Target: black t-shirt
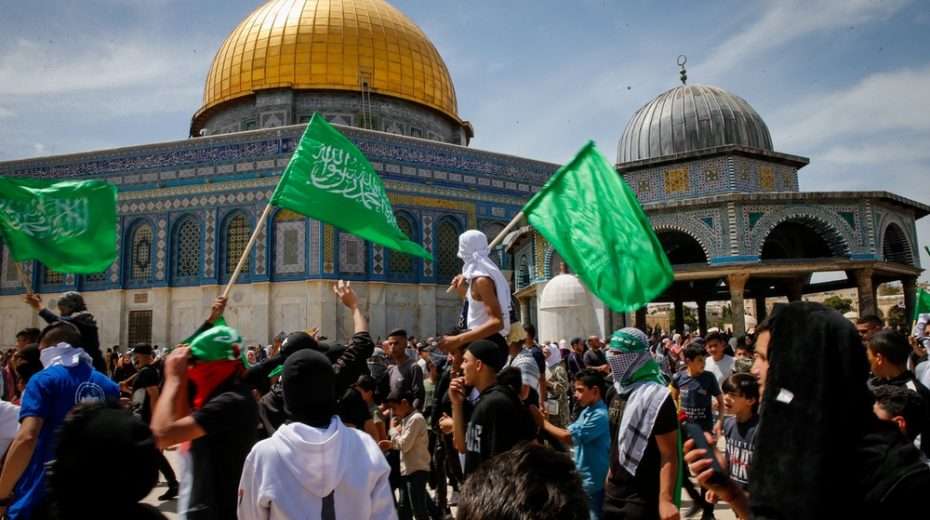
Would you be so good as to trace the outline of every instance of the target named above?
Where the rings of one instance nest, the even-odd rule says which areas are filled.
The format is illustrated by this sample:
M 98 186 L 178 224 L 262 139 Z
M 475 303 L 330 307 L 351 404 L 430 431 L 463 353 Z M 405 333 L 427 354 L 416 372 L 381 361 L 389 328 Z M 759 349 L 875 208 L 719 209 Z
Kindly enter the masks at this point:
M 659 494 L 660 480 L 660 454 L 655 436 L 675 431 L 679 426 L 676 409 L 673 400 L 670 396 L 662 403 L 657 416 L 648 443 L 634 477 L 620 465 L 616 439 L 612 439 L 610 457 L 610 473 L 605 486 L 605 513 L 609 503 L 633 502 L 657 508 Z M 614 407 L 609 407 L 609 415 Z M 622 405 L 619 412 L 622 416 Z
M 725 416 L 723 427 L 724 434 L 726 441 L 726 453 L 730 477 L 735 482 L 744 489 L 748 489 L 748 484 L 752 458 L 755 442 L 755 435 L 758 424 L 758 415 L 753 415 L 751 419 L 743 423 L 738 423 L 735 416 Z
M 494 385 L 482 392 L 474 408 L 466 429 L 466 446 L 464 471 L 466 475 L 472 472 L 484 461 L 511 448 L 519 442 L 532 439 L 535 435 L 535 428 L 527 410 L 519 401 L 518 397 L 511 389 L 501 385 Z
M 364 425 L 367 420 L 371 419 L 371 415 L 367 404 L 362 397 L 359 391 L 354 388 L 349 388 L 338 402 L 338 415 L 344 424 L 351 425 L 360 430 L 364 429 Z
M 607 364 L 606 354 L 604 353 L 603 349 L 590 349 L 584 353 L 583 360 L 585 367 L 599 367 Z
M 152 402 L 151 403 L 146 389 L 150 387 L 159 387 L 161 378 L 159 372 L 155 367 L 150 365 L 142 368 L 133 381 L 132 392 L 132 407 L 133 413 L 139 417 L 147 424 L 151 421 Z
M 191 442 L 190 457 L 193 471 L 186 477 L 191 478 L 191 494 L 186 518 L 190 520 L 223 520 L 236 518 L 238 485 L 245 459 L 257 439 L 257 428 L 258 414 L 256 402 L 247 386 L 235 380 L 220 387 L 203 407 L 193 412 L 193 419 L 207 434 Z
M 534 344 L 529 350 L 535 360 L 541 376 L 545 376 L 546 366 L 546 362 L 545 357 L 539 345 Z
M 713 427 L 712 400 L 721 393 L 716 377 L 708 371 L 704 371 L 693 378 L 686 369 L 673 375 L 672 380 L 672 386 L 679 390 L 681 407 L 687 416 L 688 421 L 700 425 L 704 431 L 711 431 Z

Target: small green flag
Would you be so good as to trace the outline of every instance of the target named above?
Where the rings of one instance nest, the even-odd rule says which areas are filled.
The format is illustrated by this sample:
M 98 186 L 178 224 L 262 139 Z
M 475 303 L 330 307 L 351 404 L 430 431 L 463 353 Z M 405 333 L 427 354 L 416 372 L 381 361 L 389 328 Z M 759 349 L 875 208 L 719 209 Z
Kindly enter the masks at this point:
M 52 270 L 63 273 L 95 274 L 105 271 L 116 260 L 117 194 L 116 187 L 100 180 L 78 181 L 58 181 L 22 178 L 0 177 L 0 233 L 10 249 L 12 258 L 19 262 L 37 260 Z
M 912 321 L 916 321 L 920 315 L 930 313 L 930 293 L 923 289 L 919 288 L 917 289 L 915 305 L 912 317 Z
M 271 204 L 330 224 L 364 239 L 398 251 L 431 260 L 431 255 L 420 245 L 410 240 L 399 228 L 381 179 L 361 152 L 344 136 L 317 113 L 310 121 L 271 199 Z
M 652 227 L 633 192 L 598 150 L 592 140 L 571 161 L 557 171 L 522 210 L 529 222 L 553 247 L 571 269 L 605 305 L 617 312 L 632 311 L 645 305 L 665 290 L 673 280 L 672 268 Z

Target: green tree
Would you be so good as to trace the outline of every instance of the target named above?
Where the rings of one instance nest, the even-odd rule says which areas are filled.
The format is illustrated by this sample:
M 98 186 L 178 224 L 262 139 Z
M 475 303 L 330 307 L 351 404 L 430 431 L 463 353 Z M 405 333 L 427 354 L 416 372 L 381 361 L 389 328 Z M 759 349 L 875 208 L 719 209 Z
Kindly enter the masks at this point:
M 852 300 L 835 295 L 831 295 L 824 300 L 823 304 L 836 310 L 842 314 L 849 312 L 852 308 Z

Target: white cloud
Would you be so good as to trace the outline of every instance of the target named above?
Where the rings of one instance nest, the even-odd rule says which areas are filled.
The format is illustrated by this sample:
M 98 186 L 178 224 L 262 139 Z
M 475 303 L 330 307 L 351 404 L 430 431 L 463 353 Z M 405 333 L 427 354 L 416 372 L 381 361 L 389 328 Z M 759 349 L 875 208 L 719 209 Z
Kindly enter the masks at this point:
M 909 162 L 930 161 L 930 147 L 926 146 L 928 136 L 924 136 L 921 140 L 904 140 L 896 142 L 870 142 L 858 145 L 844 144 L 829 147 L 817 155 L 817 161 L 826 161 L 841 164 L 879 165 L 888 163 L 891 157 L 896 161 Z
M 881 2 L 870 0 L 845 0 L 823 1 L 797 0 L 780 0 L 768 3 L 768 8 L 759 20 L 734 36 L 724 41 L 713 50 L 709 58 L 698 67 L 703 77 L 714 78 L 726 77 L 734 67 L 799 38 L 818 32 L 843 27 L 854 26 L 888 18 L 907 4 L 909 0 L 888 0 Z
M 930 111 L 930 65 L 915 69 L 903 69 L 869 75 L 850 88 L 813 95 L 787 108 L 770 120 L 780 124 L 773 125 L 773 134 L 778 136 L 778 148 L 808 148 L 841 137 L 876 134 L 893 130 L 924 132 L 930 131 L 930 118 L 925 117 Z

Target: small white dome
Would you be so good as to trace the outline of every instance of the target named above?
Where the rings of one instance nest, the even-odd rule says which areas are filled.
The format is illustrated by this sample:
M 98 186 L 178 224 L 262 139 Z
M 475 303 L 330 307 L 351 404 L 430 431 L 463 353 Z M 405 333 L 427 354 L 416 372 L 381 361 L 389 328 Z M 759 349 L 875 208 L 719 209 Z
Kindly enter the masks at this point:
M 548 281 L 543 290 L 539 298 L 538 307 L 541 310 L 551 310 L 578 307 L 594 307 L 590 294 L 584 286 L 576 276 L 571 274 L 560 274 Z

